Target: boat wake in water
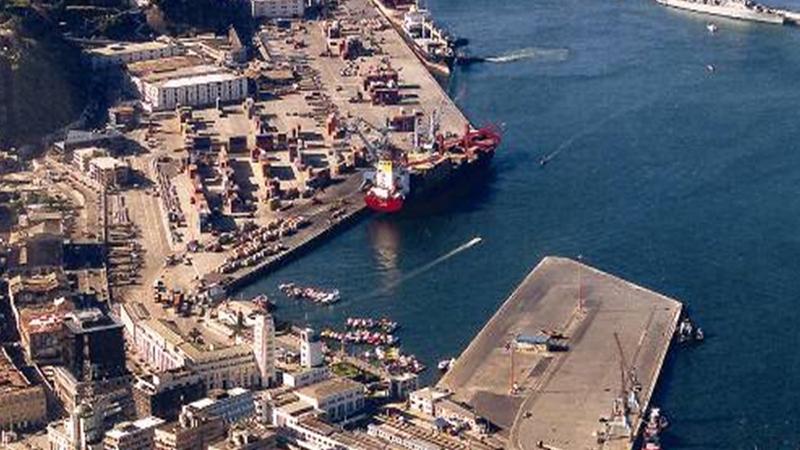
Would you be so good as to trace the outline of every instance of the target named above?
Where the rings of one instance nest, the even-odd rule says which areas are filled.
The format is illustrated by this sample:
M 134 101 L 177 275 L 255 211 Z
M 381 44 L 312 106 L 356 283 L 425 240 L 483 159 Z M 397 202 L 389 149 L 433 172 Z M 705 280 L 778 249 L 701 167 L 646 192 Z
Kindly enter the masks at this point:
M 581 130 L 564 141 L 552 152 L 542 157 L 539 162 L 540 166 L 544 166 L 561 153 L 568 148 L 578 140 L 599 130 L 612 121 L 615 120 L 623 115 L 641 108 L 657 100 L 654 98 L 627 108 L 623 108 L 617 111 L 592 125 L 589 126 Z
M 411 271 L 397 279 L 392 281 L 372 294 L 362 298 L 363 299 L 376 297 L 384 294 L 399 285 L 428 271 L 436 266 L 473 247 L 481 243 L 483 239 L 480 237 L 474 237 L 474 238 L 443 255 L 438 257 L 430 262 L 419 267 Z
M 497 63 L 507 63 L 530 59 L 559 62 L 566 60 L 569 55 L 569 50 L 564 48 L 549 48 L 529 47 L 507 52 L 500 55 L 484 58 L 484 62 Z

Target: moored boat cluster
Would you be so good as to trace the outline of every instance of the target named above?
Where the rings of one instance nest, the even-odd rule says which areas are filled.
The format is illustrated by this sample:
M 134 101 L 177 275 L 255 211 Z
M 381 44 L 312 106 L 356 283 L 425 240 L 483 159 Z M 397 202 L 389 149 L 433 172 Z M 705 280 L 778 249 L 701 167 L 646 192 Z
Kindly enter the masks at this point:
M 348 329 L 361 329 L 370 330 L 379 329 L 384 332 L 388 333 L 392 333 L 399 327 L 398 323 L 385 317 L 378 319 L 368 318 L 348 317 L 345 324 Z
M 298 286 L 294 283 L 284 283 L 279 286 L 279 290 L 287 296 L 292 298 L 309 300 L 315 303 L 324 304 L 330 304 L 338 302 L 340 299 L 340 293 L 338 289 L 326 290 L 318 288 Z
M 412 373 L 417 374 L 422 372 L 427 368 L 414 355 L 402 353 L 399 348 L 393 347 L 386 349 L 379 346 L 373 351 L 364 352 L 364 358 L 370 361 L 378 362 L 385 370 L 394 375 L 405 373 Z
M 400 340 L 390 333 L 371 331 L 364 329 L 358 329 L 345 332 L 341 332 L 331 329 L 324 329 L 320 334 L 321 338 L 340 341 L 353 344 L 357 344 L 377 346 L 386 345 L 396 345 Z

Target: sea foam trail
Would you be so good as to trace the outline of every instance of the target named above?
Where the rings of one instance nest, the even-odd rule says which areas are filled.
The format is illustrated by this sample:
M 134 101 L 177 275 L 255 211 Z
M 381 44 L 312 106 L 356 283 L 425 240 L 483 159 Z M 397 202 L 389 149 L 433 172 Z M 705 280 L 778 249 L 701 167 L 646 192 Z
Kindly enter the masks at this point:
M 496 63 L 507 63 L 529 59 L 537 59 L 551 61 L 562 61 L 566 60 L 569 54 L 569 49 L 529 47 L 507 52 L 500 55 L 485 58 L 485 62 Z
M 620 109 L 601 120 L 581 130 L 564 141 L 552 152 L 546 155 L 540 160 L 540 164 L 545 164 L 549 162 L 569 147 L 578 140 L 601 129 L 607 124 L 615 120 L 625 114 L 639 109 L 648 105 L 654 102 L 657 98 L 653 98 L 630 107 Z
M 411 271 L 399 278 L 390 282 L 370 295 L 360 298 L 359 300 L 376 297 L 384 294 L 401 284 L 430 270 L 440 264 L 477 245 L 482 242 L 482 237 L 476 237 L 459 246 L 445 254 Z

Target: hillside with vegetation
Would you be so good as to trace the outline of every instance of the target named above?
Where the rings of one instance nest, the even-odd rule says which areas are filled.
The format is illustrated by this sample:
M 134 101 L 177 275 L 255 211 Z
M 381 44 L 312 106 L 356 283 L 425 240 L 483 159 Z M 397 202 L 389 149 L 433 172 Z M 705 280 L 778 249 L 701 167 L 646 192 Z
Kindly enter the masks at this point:
M 239 32 L 248 35 L 251 22 L 247 10 L 241 2 L 216 0 L 155 0 L 145 12 L 133 7 L 128 0 L 0 0 L 0 150 L 39 143 L 42 137 L 78 119 L 87 104 L 103 96 L 99 86 L 90 87 L 91 76 L 81 64 L 80 48 L 77 43 L 92 40 L 114 40 L 139 41 L 151 39 L 160 33 L 179 35 L 210 31 L 224 33 L 231 24 L 236 25 Z M 91 109 L 93 118 L 101 117 L 100 108 Z
M 80 55 L 78 49 L 55 33 L 49 23 L 27 5 L 6 4 L 0 15 L 0 149 L 38 143 L 41 137 L 76 119 L 80 114 L 86 101 L 85 83 L 80 63 Z
M 152 27 L 162 32 L 174 35 L 181 35 L 199 32 L 214 32 L 220 34 L 226 33 L 229 26 L 233 24 L 241 34 L 246 35 L 250 33 L 252 19 L 243 2 L 236 1 L 206 0 L 153 0 L 148 18 Z

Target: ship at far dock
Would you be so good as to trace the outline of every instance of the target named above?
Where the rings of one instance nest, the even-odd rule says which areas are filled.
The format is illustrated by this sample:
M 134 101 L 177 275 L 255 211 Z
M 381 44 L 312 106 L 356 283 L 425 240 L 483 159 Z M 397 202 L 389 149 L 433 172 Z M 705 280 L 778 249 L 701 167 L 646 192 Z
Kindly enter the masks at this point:
M 375 4 L 409 45 L 415 54 L 425 65 L 428 70 L 441 82 L 447 80 L 456 61 L 458 47 L 463 45 L 467 42 L 462 39 L 456 39 L 444 29 L 435 23 L 429 10 L 418 1 L 390 0 L 372 0 Z
M 749 0 L 656 0 L 659 4 L 679 9 L 723 17 L 741 20 L 782 25 L 788 22 L 784 11 L 779 10 L 768 7 Z

